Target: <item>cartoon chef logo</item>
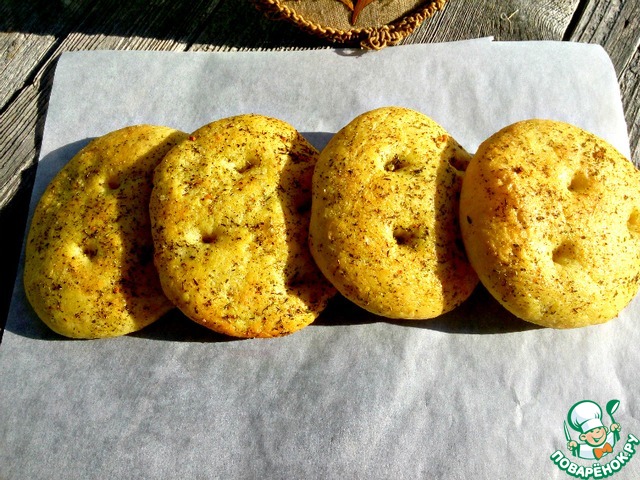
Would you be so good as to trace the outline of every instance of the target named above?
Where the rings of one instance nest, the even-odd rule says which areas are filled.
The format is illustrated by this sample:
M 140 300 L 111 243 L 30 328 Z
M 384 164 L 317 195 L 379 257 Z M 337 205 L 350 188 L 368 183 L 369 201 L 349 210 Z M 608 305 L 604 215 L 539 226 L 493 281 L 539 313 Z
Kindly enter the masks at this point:
M 610 427 L 603 425 L 603 413 L 601 407 L 595 402 L 588 400 L 584 400 L 573 405 L 569 411 L 565 425 L 565 434 L 567 441 L 567 447 L 573 455 L 583 459 L 593 459 L 598 460 L 607 455 L 613 453 L 613 449 L 620 436 L 620 424 L 615 422 L 613 415 L 619 405 L 619 401 L 612 400 L 606 404 L 606 411 L 611 421 Z M 579 434 L 580 443 L 572 438 L 566 423 Z
M 589 400 L 584 400 L 574 404 L 568 411 L 567 418 L 564 422 L 564 433 L 570 455 L 565 455 L 564 449 L 558 449 L 550 455 L 551 461 L 561 470 L 570 476 L 584 480 L 606 478 L 619 472 L 630 462 L 640 446 L 640 439 L 628 432 L 626 439 L 620 439 L 621 427 L 615 420 L 613 416 L 621 403 L 617 400 L 610 400 L 605 407 L 606 416 L 603 416 L 603 410 L 596 402 Z M 573 457 L 585 460 L 577 462 L 573 461 Z M 608 428 L 605 423 L 609 423 Z

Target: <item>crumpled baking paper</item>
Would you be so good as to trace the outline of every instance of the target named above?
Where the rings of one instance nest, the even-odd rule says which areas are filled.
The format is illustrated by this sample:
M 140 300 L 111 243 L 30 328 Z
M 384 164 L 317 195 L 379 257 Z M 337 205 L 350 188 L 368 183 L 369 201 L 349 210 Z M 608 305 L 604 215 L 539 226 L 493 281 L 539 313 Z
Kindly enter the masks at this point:
M 634 455 L 640 435 L 638 299 L 608 324 L 566 331 L 539 328 L 512 317 L 481 288 L 460 308 L 435 320 L 395 322 L 371 315 L 339 296 L 314 324 L 290 336 L 271 340 L 234 340 L 208 331 L 175 312 L 139 333 L 109 340 L 77 341 L 57 337 L 36 318 L 23 295 L 20 267 L 0 354 L 0 479 L 206 478 L 521 479 L 540 478 L 640 478 L 640 459 Z M 499 128 L 523 118 L 542 117 L 570 122 L 604 137 L 629 157 L 629 145 L 615 72 L 605 52 L 599 46 L 556 42 L 496 42 L 480 39 L 446 44 L 398 46 L 375 52 L 335 49 L 310 51 L 197 53 L 90 51 L 63 54 L 58 63 L 48 110 L 32 206 L 56 171 L 92 138 L 130 124 L 153 123 L 190 131 L 221 117 L 252 112 L 273 116 L 291 123 L 319 148 L 358 113 L 389 104 L 418 109 L 443 125 L 469 152 Z M 620 425 L 620 436 L 609 453 L 598 460 L 580 459 L 567 448 L 568 438 L 584 444 L 574 426 L 564 427 L 570 408 L 586 399 L 599 404 L 603 426 Z M 615 412 L 605 407 L 610 400 L 618 400 Z

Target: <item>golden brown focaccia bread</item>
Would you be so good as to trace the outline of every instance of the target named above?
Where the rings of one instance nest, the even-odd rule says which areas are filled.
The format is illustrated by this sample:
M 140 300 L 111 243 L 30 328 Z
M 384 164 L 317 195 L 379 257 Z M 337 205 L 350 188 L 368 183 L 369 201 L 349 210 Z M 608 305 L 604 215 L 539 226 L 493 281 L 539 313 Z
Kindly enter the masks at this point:
M 486 288 L 513 314 L 529 322 L 555 328 L 578 327 L 605 322 L 615 317 L 635 295 L 640 285 L 640 175 L 632 163 L 605 141 L 575 126 L 551 120 L 533 119 L 516 123 L 501 130 L 482 143 L 467 170 L 461 194 L 461 227 L 469 258 Z
M 313 177 L 313 197 L 310 233 L 310 249 L 320 269 L 344 296 L 366 310 L 385 317 L 400 319 L 421 319 L 432 318 L 454 309 L 470 295 L 479 280 L 466 259 L 458 224 L 458 196 L 469 155 L 440 125 L 421 113 L 400 107 L 385 107 L 362 114 L 337 133 L 322 151 Z
M 36 207 L 27 240 L 24 276 L 25 293 L 36 313 L 51 329 L 64 336 L 75 338 L 97 338 L 123 335 L 143 328 L 171 309 L 172 305 L 163 293 L 153 262 L 153 248 L 148 210 L 149 197 L 151 193 L 153 170 L 167 151 L 186 137 L 184 133 L 166 127 L 141 125 L 121 129 L 93 140 L 65 165 L 50 183 Z
M 289 124 L 273 118 L 248 114 L 220 120 L 199 128 L 185 143 L 172 150 L 156 170 L 150 208 L 155 249 L 155 260 L 164 290 L 169 298 L 191 319 L 215 331 L 238 337 L 274 337 L 291 333 L 311 323 L 325 307 L 334 290 L 314 264 L 307 245 L 312 172 L 317 159 L 317 151 Z

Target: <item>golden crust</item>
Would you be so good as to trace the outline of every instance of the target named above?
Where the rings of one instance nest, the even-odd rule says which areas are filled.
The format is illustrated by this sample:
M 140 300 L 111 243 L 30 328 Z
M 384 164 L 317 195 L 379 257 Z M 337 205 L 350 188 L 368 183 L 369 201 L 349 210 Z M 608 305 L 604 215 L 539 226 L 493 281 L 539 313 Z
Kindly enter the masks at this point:
M 376 314 L 391 318 L 406 319 L 432 318 L 453 309 L 469 296 L 477 284 L 477 277 L 467 261 L 460 236 L 458 221 L 458 195 L 469 155 L 442 127 L 423 114 L 400 107 L 385 107 L 362 114 L 336 134 L 321 153 L 313 179 L 313 197 L 310 233 L 310 249 L 320 269 L 346 298 Z
M 51 182 L 36 207 L 27 240 L 24 277 L 26 295 L 37 314 L 51 329 L 65 336 L 75 338 L 97 338 L 123 335 L 140 329 L 154 321 L 171 309 L 172 305 L 163 293 L 152 260 L 152 243 L 148 210 L 154 168 L 170 148 L 185 138 L 186 134 L 164 127 L 141 125 L 124 128 L 93 140 L 65 165 Z
M 464 241 L 470 260 L 484 285 L 513 314 L 532 323 L 555 328 L 572 328 L 605 322 L 615 317 L 637 293 L 640 283 L 640 174 L 630 162 L 605 141 L 577 127 L 556 121 L 534 119 L 516 123 L 501 130 L 482 143 L 467 170 L 462 189 L 460 219 Z
M 191 319 L 215 331 L 238 337 L 273 337 L 291 333 L 311 323 L 324 308 L 335 291 L 318 270 L 309 253 L 307 243 L 312 174 L 318 153 L 293 127 L 282 121 L 258 115 L 240 115 L 211 123 L 199 129 L 185 142 L 170 153 L 156 170 L 150 208 L 155 249 L 155 260 L 164 290 L 170 299 Z

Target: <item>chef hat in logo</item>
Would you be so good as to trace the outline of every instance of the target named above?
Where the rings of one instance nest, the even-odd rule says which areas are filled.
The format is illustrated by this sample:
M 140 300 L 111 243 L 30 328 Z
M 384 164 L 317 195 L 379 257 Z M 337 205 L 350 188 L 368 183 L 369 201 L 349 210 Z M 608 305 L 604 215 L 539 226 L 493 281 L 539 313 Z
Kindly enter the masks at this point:
M 598 404 L 592 401 L 586 400 L 577 403 L 572 407 L 568 414 L 568 422 L 574 430 L 586 433 L 592 429 L 604 426 L 601 420 L 602 416 L 602 410 Z

